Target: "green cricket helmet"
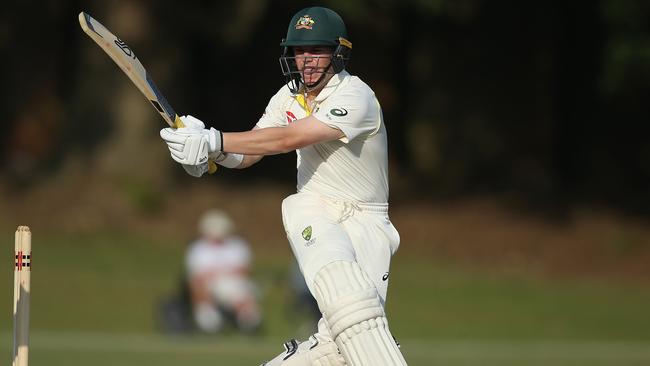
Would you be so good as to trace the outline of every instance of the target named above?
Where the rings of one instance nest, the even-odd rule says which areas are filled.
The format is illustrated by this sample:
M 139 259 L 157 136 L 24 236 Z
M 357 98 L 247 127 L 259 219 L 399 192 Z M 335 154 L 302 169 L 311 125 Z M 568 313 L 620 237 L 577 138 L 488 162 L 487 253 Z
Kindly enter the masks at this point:
M 322 7 L 308 7 L 297 12 L 290 21 L 286 36 L 279 45 L 284 48 L 280 60 L 281 68 L 289 87 L 293 93 L 297 93 L 303 86 L 309 90 L 319 87 L 326 74 L 336 74 L 343 70 L 351 56 L 352 44 L 347 38 L 347 32 L 346 27 L 342 19 L 337 13 L 330 9 Z M 310 85 L 305 85 L 302 73 L 298 69 L 293 49 L 297 46 L 326 46 L 332 48 L 331 62 L 318 81 Z

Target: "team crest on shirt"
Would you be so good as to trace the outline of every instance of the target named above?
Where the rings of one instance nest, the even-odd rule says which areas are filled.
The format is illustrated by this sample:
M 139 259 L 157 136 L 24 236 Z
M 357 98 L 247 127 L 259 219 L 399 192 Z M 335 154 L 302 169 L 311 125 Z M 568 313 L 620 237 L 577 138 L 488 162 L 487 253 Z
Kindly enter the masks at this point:
M 313 230 L 312 232 L 312 227 L 311 225 L 304 228 L 301 234 L 304 240 L 306 241 L 305 246 L 308 247 L 314 244 L 316 240 L 316 238 L 312 238 Z
M 286 111 L 286 116 L 288 124 L 289 123 L 291 123 L 297 120 L 297 117 L 290 111 Z
M 312 225 L 308 226 L 302 231 L 302 236 L 305 240 L 309 241 L 311 239 L 312 233 Z
M 310 15 L 302 15 L 298 20 L 295 26 L 295 29 L 306 29 L 311 30 L 315 22 Z

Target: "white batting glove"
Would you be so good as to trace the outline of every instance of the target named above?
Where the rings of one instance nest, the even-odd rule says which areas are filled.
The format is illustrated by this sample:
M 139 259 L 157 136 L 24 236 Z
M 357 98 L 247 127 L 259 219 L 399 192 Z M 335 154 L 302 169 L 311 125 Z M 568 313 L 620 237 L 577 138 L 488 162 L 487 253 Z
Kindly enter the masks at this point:
M 182 164 L 182 166 L 186 172 L 188 174 L 194 177 L 199 178 L 204 174 L 207 173 L 209 168 L 208 163 L 203 163 L 205 164 L 195 165 L 190 165 Z
M 222 146 L 222 133 L 214 128 L 206 129 L 201 121 L 191 116 L 185 116 L 180 118 L 184 124 L 187 122 L 186 127 L 176 129 L 170 128 L 165 128 L 160 131 L 160 136 L 167 144 L 172 158 L 180 164 L 187 165 L 197 166 L 208 162 L 209 155 L 221 152 Z
M 229 168 L 237 168 L 242 162 L 244 158 L 244 155 L 235 153 L 220 153 L 218 156 L 210 155 L 210 158 L 216 163 L 224 167 Z
M 205 124 L 200 120 L 190 115 L 184 115 L 186 116 L 181 116 L 179 117 L 183 124 L 185 129 L 186 128 L 200 130 L 206 129 L 205 128 Z
M 190 175 L 194 177 L 200 178 L 204 174 L 208 172 L 209 168 L 208 163 L 204 163 L 199 165 L 190 165 L 182 164 L 182 166 L 186 172 Z M 181 116 L 180 118 L 186 128 L 201 130 L 205 129 L 204 123 L 200 120 L 190 115 L 185 116 Z M 209 159 L 217 160 L 224 155 L 220 152 L 216 152 L 209 154 Z

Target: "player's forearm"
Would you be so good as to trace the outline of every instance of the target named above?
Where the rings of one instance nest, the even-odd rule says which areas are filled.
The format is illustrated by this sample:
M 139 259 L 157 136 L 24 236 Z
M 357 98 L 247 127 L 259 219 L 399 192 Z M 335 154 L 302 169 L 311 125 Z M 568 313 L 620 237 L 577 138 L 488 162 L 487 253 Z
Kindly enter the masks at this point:
M 223 151 L 238 153 L 246 155 L 271 155 L 289 152 L 296 149 L 298 145 L 298 138 L 289 132 L 287 128 L 275 127 L 270 128 L 256 129 L 250 131 L 240 132 L 223 133 Z

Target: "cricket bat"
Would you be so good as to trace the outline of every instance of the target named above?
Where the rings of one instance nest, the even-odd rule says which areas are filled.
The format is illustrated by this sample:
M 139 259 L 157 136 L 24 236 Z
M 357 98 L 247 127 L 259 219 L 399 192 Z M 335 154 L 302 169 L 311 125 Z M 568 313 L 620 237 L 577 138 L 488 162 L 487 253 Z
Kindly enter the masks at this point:
M 173 128 L 179 128 L 184 127 L 182 121 L 160 91 L 132 50 L 126 43 L 114 35 L 104 26 L 85 12 L 81 12 L 78 17 L 81 27 L 86 34 L 101 47 L 131 80 L 151 103 L 168 125 Z M 209 161 L 209 173 L 214 173 L 217 169 L 217 164 L 213 161 Z

